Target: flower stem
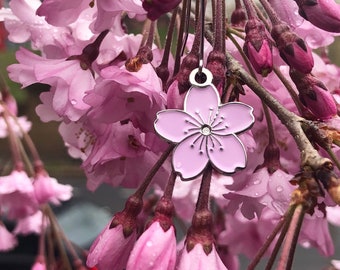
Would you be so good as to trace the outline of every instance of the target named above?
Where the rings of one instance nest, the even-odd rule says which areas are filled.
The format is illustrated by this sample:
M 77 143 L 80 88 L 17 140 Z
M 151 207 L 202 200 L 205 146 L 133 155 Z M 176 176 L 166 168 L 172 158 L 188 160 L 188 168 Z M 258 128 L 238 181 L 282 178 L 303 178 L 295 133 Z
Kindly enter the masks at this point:
M 296 206 L 297 205 L 292 205 L 288 210 L 286 215 L 285 216 L 285 221 L 279 237 L 274 248 L 268 261 L 266 266 L 265 270 L 270 270 L 272 267 L 275 261 L 275 259 L 280 249 L 282 243 L 285 237 L 290 225 Z
M 277 76 L 283 84 L 288 91 L 292 99 L 300 114 L 300 115 L 304 115 L 303 110 L 303 106 L 298 96 L 294 90 L 290 83 L 285 77 L 279 69 L 275 67 L 273 67 L 273 70 Z
M 174 149 L 175 145 L 168 145 L 170 146 L 166 149 L 158 160 L 150 170 L 144 180 L 140 187 L 138 188 L 134 194 L 135 196 L 142 197 L 152 180 L 155 175 L 161 167 L 172 151 Z
M 276 236 L 282 228 L 284 224 L 286 224 L 287 221 L 285 217 L 282 217 L 279 222 L 271 233 L 267 238 L 264 244 L 263 244 L 258 252 L 248 267 L 247 270 L 254 270 L 257 265 L 260 261 Z
M 196 205 L 196 212 L 203 210 L 208 209 L 209 203 L 210 188 L 212 172 L 212 168 L 210 164 L 208 164 L 203 173 L 200 189 L 198 199 Z
M 175 76 L 178 72 L 179 71 L 180 63 L 182 52 L 186 42 L 183 39 L 185 28 L 188 28 L 187 14 L 187 10 L 189 10 L 190 12 L 191 0 L 183 0 L 181 14 L 179 30 L 178 36 L 177 34 L 178 40 L 176 49 L 175 60 L 174 71 L 173 75 Z
M 53 212 L 49 205 L 46 204 L 43 208 L 43 211 L 48 217 L 50 221 L 52 231 L 55 238 L 56 243 L 58 247 L 58 249 L 60 253 L 61 260 L 63 264 L 63 268 L 62 269 L 68 270 L 72 270 L 72 268 L 70 262 L 66 253 L 65 248 L 63 244 L 62 239 L 60 232 L 60 228 L 57 223 L 57 221 Z
M 294 256 L 295 250 L 297 243 L 299 234 L 302 224 L 305 212 L 303 207 L 300 203 L 295 209 L 289 228 L 287 232 L 286 238 L 284 243 L 282 252 L 279 261 L 277 269 L 282 269 L 289 270 L 291 269 Z

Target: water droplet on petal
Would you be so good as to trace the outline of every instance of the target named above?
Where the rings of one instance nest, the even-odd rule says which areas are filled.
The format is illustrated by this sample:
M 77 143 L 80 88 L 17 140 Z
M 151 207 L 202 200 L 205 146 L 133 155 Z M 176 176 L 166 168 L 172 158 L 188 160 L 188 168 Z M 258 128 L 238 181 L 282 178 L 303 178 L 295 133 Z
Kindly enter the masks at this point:
M 256 180 L 252 183 L 255 185 L 257 185 L 261 183 L 261 180 Z
M 72 100 L 70 101 L 72 105 L 76 105 L 77 103 L 78 102 L 74 99 L 70 99 Z
M 153 242 L 152 241 L 148 241 L 146 244 L 147 247 L 151 247 L 153 244 Z
M 276 191 L 280 193 L 281 192 L 283 191 L 283 187 L 280 185 L 276 187 Z
M 254 194 L 255 197 L 258 197 L 259 195 L 258 191 L 257 193 L 256 191 Z

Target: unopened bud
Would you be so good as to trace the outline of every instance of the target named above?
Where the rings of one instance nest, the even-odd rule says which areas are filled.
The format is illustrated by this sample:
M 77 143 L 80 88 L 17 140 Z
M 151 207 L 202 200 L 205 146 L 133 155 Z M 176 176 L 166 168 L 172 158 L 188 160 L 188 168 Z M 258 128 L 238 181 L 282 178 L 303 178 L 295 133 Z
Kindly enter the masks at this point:
M 142 4 L 143 8 L 147 11 L 147 17 L 151 20 L 155 20 L 159 18 L 162 15 L 174 9 L 181 1 L 182 0 L 144 0 Z
M 242 7 L 236 7 L 236 9 L 232 12 L 231 17 L 231 24 L 233 27 L 237 27 L 242 28 L 245 26 L 247 19 L 247 17 L 245 9 Z
M 272 71 L 273 63 L 272 52 L 272 48 L 268 38 L 265 32 L 265 28 L 264 24 L 260 21 L 256 19 L 252 19 L 247 22 L 245 29 L 246 34 L 245 41 L 243 48 L 244 51 L 255 70 L 258 73 L 265 77 Z
M 309 21 L 314 25 L 326 31 L 340 33 L 340 5 L 334 1 L 330 0 L 295 0 L 299 7 L 299 14 L 304 18 Z
M 301 72 L 306 74 L 311 72 L 314 65 L 314 61 L 311 50 L 304 41 L 293 32 L 292 32 L 287 24 L 283 23 L 280 23 L 273 26 L 271 34 L 276 43 L 280 53 L 281 58 L 291 67 Z
M 291 70 L 290 75 L 297 88 L 299 92 L 299 97 L 301 101 L 313 114 L 318 120 L 326 120 L 331 118 L 337 114 L 337 107 L 334 99 L 332 95 L 325 86 L 322 82 L 315 77 L 310 74 L 303 74 L 293 70 Z

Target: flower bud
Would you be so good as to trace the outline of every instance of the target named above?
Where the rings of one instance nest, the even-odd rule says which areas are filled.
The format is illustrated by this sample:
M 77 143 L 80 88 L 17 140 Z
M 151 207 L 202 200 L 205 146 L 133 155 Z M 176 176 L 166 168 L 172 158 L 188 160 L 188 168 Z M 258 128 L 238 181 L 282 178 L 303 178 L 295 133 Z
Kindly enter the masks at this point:
M 337 107 L 334 99 L 332 95 L 328 90 L 323 83 L 316 78 L 310 74 L 305 75 L 291 69 L 290 75 L 297 88 L 299 92 L 299 97 L 301 101 L 314 115 L 317 119 L 322 120 L 326 120 L 331 118 L 337 114 Z
M 142 4 L 143 8 L 147 11 L 147 17 L 151 20 L 156 20 L 162 15 L 174 9 L 181 1 L 182 0 L 144 0 Z
M 247 17 L 245 9 L 242 7 L 236 7 L 236 9 L 232 12 L 231 17 L 231 25 L 234 27 L 238 27 L 243 28 L 245 26 L 247 19 Z
M 271 34 L 276 43 L 280 53 L 281 58 L 291 67 L 305 74 L 310 73 L 314 65 L 314 60 L 312 55 L 311 50 L 300 37 L 298 37 L 295 33 L 291 31 L 288 25 L 284 23 L 280 23 L 273 26 Z
M 326 31 L 340 33 L 340 5 L 334 1 L 330 0 L 295 0 L 299 7 L 299 14 L 304 18 L 309 21 L 314 25 Z
M 267 37 L 265 32 L 265 28 L 264 24 L 260 21 L 256 19 L 250 19 L 246 24 L 245 29 L 246 35 L 244 44 L 243 49 L 249 60 L 257 73 L 261 74 L 264 77 L 268 75 L 272 71 L 273 63 L 272 52 L 272 48 L 270 43 Z

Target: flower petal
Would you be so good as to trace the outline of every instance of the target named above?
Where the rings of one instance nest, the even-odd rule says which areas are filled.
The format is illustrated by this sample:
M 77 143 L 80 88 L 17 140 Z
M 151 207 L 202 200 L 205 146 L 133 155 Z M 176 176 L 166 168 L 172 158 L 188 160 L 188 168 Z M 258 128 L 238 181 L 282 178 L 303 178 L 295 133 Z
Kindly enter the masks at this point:
M 252 126 L 254 122 L 254 117 L 252 112 L 253 108 L 246 104 L 239 102 L 232 102 L 222 105 L 219 109 L 218 114 L 212 126 L 213 133 L 220 135 L 229 135 L 229 134 L 242 132 Z
M 196 118 L 202 125 L 206 124 L 210 125 L 218 111 L 219 100 L 219 96 L 217 90 L 211 85 L 203 88 L 195 87 L 190 88 L 185 99 L 184 104 L 184 111 Z
M 191 136 L 182 141 L 176 148 L 173 154 L 173 164 L 174 170 L 180 174 L 182 179 L 191 179 L 199 175 L 204 169 L 208 162 L 208 156 L 206 152 L 206 137 L 199 133 Z
M 238 168 L 244 168 L 246 164 L 246 155 L 244 147 L 238 137 L 232 134 L 228 136 L 212 136 L 212 140 L 208 140 L 207 149 L 208 147 L 208 155 L 211 162 L 215 169 L 216 169 L 222 173 L 233 173 Z
M 157 113 L 157 118 L 154 124 L 156 132 L 161 136 L 166 139 L 172 142 L 179 142 L 187 137 L 199 132 L 201 127 L 193 117 L 185 112 L 180 110 L 170 109 L 172 110 L 161 111 Z

